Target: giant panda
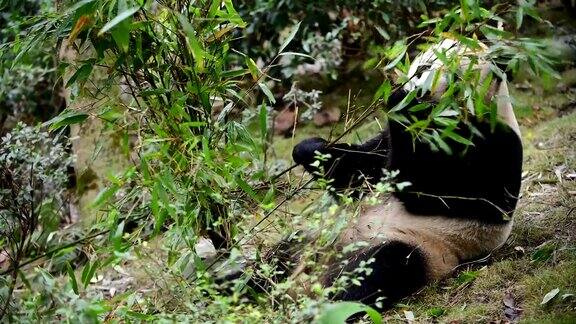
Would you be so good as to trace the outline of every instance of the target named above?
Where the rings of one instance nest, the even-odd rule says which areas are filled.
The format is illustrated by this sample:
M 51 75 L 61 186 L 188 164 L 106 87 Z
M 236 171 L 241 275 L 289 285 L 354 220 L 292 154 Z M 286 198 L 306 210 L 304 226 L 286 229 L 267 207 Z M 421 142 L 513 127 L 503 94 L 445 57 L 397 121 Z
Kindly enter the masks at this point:
M 363 275 L 359 285 L 351 285 L 333 297 L 339 300 L 360 301 L 371 305 L 381 299 L 388 305 L 415 292 L 430 282 L 448 277 L 460 263 L 485 256 L 505 243 L 512 229 L 512 218 L 520 191 L 523 153 L 520 130 L 514 114 L 505 77 L 493 81 L 486 100 L 495 103 L 498 117 L 495 124 L 480 116 L 473 116 L 457 125 L 458 133 L 471 141 L 473 146 L 451 141 L 452 154 L 437 149 L 407 132 L 405 122 L 389 118 L 387 128 L 375 137 L 362 144 L 330 144 L 322 138 L 308 138 L 293 147 L 292 160 L 318 179 L 320 168 L 336 192 L 361 188 L 363 183 L 377 183 L 383 176 L 383 170 L 399 170 L 397 181 L 411 183 L 407 188 L 389 195 L 376 205 L 364 205 L 356 219 L 351 222 L 339 236 L 337 246 L 341 248 L 355 242 L 369 242 L 367 246 L 345 256 L 347 263 L 336 259 L 322 276 L 322 283 L 330 286 L 341 273 L 350 272 L 370 259 L 371 273 Z M 392 107 L 404 99 L 409 92 L 422 85 L 431 71 L 443 68 L 436 59 L 435 51 L 454 51 L 464 57 L 469 49 L 455 41 L 447 40 L 432 47 L 415 59 L 408 74 L 410 81 L 389 97 L 387 106 Z M 448 79 L 443 77 L 436 89 L 427 89 L 426 96 L 414 98 L 403 111 L 425 100 L 436 103 L 448 86 Z M 286 239 L 273 249 L 276 255 L 290 255 L 290 260 L 297 264 L 300 247 Z M 478 69 L 482 78 L 486 76 L 492 63 L 487 60 L 473 62 L 462 60 L 462 70 L 472 63 Z M 289 275 L 296 268 L 284 264 L 282 269 Z M 329 154 L 329 158 L 316 161 L 318 154 L 325 155 Z

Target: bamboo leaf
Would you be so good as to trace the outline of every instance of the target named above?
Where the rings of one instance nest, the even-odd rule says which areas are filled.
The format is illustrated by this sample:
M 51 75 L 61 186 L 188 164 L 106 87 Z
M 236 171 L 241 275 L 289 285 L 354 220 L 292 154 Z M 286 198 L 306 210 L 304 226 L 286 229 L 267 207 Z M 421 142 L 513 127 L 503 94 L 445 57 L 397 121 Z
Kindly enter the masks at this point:
M 409 103 L 410 104 L 415 97 L 417 93 L 417 90 L 412 90 L 407 96 L 394 107 L 391 109 L 390 109 L 389 113 L 391 113 L 399 111 L 406 107 Z
M 82 282 L 85 288 L 87 287 L 94 275 L 96 271 L 99 266 L 99 260 L 96 260 L 93 264 L 87 263 L 84 268 L 82 275 Z
M 375 26 L 375 28 L 377 31 L 384 39 L 389 40 L 390 40 L 390 36 L 387 31 L 383 29 L 383 28 L 379 26 Z
M 66 85 L 67 89 L 69 87 L 76 82 L 82 83 L 86 81 L 90 76 L 93 69 L 94 63 L 93 61 L 89 61 L 76 70 L 76 71 L 70 78 L 67 82 Z
M 277 102 L 276 101 L 272 92 L 267 85 L 263 82 L 259 82 L 258 85 L 263 92 L 271 103 L 273 104 Z
M 124 10 L 120 13 L 114 18 L 103 26 L 101 30 L 99 31 L 98 36 L 100 36 L 120 23 L 126 19 L 133 16 L 136 12 L 140 10 L 140 7 L 135 7 Z
M 259 197 L 258 196 L 246 181 L 243 180 L 240 176 L 236 176 L 236 182 L 238 185 L 242 190 L 243 191 L 255 201 L 257 202 L 259 201 Z
M 268 113 L 266 105 L 262 104 L 260 108 L 259 117 L 259 123 L 262 136 L 262 138 L 266 138 L 268 126 Z
M 438 146 L 439 147 L 448 154 L 451 155 L 452 155 L 452 151 L 450 147 L 440 136 L 436 131 L 433 131 L 433 138 L 435 142 Z
M 119 188 L 119 186 L 115 184 L 110 185 L 112 186 L 106 188 L 99 192 L 99 193 L 92 203 L 91 206 L 93 207 L 97 207 L 108 201 L 117 192 Z
M 301 23 L 300 21 L 299 23 L 295 25 L 288 37 L 286 38 L 282 44 L 279 49 L 279 53 L 282 53 L 283 51 L 289 44 L 293 39 L 297 33 L 300 27 Z
M 388 64 L 384 67 L 384 70 L 388 70 L 393 68 L 403 59 L 405 54 L 406 54 L 407 47 L 405 46 L 404 46 L 400 53 L 396 56 L 394 60 L 393 60 Z
M 295 56 L 299 56 L 307 58 L 314 60 L 315 60 L 314 57 L 311 56 L 303 53 L 293 52 L 281 52 L 283 53 L 279 53 L 278 56 L 287 56 L 291 55 Z
M 391 92 L 392 88 L 392 86 L 389 80 L 385 80 L 380 86 L 374 95 L 373 100 L 374 101 L 381 99 L 385 101 L 383 102 L 387 102 Z
M 366 305 L 360 303 L 354 302 L 339 302 L 337 303 L 329 304 L 321 311 L 321 315 L 318 319 L 317 323 L 322 324 L 344 324 L 351 316 L 361 312 L 366 312 L 369 316 L 373 323 L 378 324 L 382 323 L 382 317 L 377 311 L 370 307 Z
M 254 81 L 258 80 L 260 75 L 262 74 L 262 72 L 256 64 L 251 58 L 246 56 L 245 60 L 248 68 L 251 74 Z
M 66 262 L 66 271 L 70 280 L 71 285 L 74 292 L 74 293 L 78 295 L 79 293 L 78 285 L 76 277 L 74 271 L 71 266 L 69 262 Z
M 467 145 L 474 146 L 473 142 L 455 133 L 450 130 L 445 130 L 443 133 L 445 136 L 453 140 L 462 144 Z
M 80 123 L 86 120 L 89 115 L 85 113 L 78 111 L 68 111 L 63 113 L 44 123 L 44 126 L 49 126 L 49 129 L 52 130 L 58 129 L 62 127 Z
M 431 106 L 430 103 L 429 103 L 423 102 L 425 103 L 420 103 L 416 105 L 409 108 L 409 111 L 414 112 L 416 112 L 424 110 L 430 107 Z
M 202 45 L 196 35 L 196 32 L 193 27 L 184 15 L 179 15 L 178 19 L 188 40 L 188 45 L 194 59 L 194 64 L 199 73 L 204 71 L 204 62 L 207 55 Z
M 519 6 L 516 12 L 516 29 L 519 30 L 523 24 L 524 10 L 522 6 Z
M 231 0 L 224 0 L 224 4 L 228 14 L 230 22 L 231 22 L 237 25 L 242 28 L 246 27 L 247 24 L 243 21 L 241 17 L 234 7 L 234 6 Z

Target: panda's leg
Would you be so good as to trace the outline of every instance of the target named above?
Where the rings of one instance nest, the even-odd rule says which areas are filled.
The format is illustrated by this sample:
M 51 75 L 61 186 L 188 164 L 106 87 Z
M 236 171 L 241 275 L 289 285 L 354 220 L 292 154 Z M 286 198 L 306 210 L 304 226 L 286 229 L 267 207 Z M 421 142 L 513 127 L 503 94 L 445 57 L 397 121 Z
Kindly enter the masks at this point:
M 326 281 L 327 285 L 333 283 L 341 273 L 351 273 L 363 265 L 370 270 L 359 275 L 364 279 L 360 280 L 361 285 L 351 285 L 342 292 L 333 297 L 339 300 L 360 301 L 371 306 L 378 301 L 387 306 L 415 292 L 424 286 L 429 280 L 428 262 L 425 254 L 419 247 L 397 240 L 392 240 L 369 248 L 354 255 L 343 268 L 338 269 L 336 273 L 329 274 Z

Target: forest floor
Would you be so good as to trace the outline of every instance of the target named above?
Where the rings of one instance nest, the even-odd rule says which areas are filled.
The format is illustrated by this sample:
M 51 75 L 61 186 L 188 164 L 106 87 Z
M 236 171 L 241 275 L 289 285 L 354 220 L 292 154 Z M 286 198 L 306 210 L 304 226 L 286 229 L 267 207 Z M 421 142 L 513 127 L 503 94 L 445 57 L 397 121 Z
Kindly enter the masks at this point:
M 522 130 L 524 150 L 524 160 L 521 197 L 515 215 L 512 235 L 502 248 L 482 260 L 461 266 L 453 278 L 429 286 L 384 314 L 387 320 L 404 322 L 413 316 L 419 323 L 432 321 L 458 323 L 479 322 L 491 322 L 576 323 L 576 87 L 576 70 L 570 70 L 563 73 L 562 81 L 545 90 L 540 86 L 528 81 L 513 84 L 511 92 Z M 309 124 L 298 129 L 294 137 L 285 139 L 277 138 L 274 147 L 278 158 L 288 159 L 293 145 L 303 139 L 312 136 L 328 137 L 333 133 L 341 132 L 342 125 L 317 129 Z M 377 131 L 374 125 L 363 125 L 357 133 L 349 137 L 361 138 Z M 304 205 L 311 197 L 302 197 L 300 201 L 294 201 L 293 205 Z

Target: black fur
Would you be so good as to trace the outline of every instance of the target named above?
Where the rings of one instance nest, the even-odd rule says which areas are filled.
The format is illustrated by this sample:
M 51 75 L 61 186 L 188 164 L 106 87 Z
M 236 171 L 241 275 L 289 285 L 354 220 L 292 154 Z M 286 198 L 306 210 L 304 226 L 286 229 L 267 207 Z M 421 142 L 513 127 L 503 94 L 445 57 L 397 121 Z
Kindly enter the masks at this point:
M 520 138 L 509 126 L 498 123 L 493 131 L 489 122 L 474 121 L 474 125 L 483 136 L 473 135 L 466 125 L 460 124 L 459 131 L 463 137 L 471 139 L 473 146 L 468 146 L 455 142 L 449 143 L 453 151 L 452 156 L 443 151 L 433 151 L 429 144 L 414 140 L 398 123 L 390 122 L 391 152 L 388 169 L 400 171 L 398 180 L 413 183 L 404 191 L 396 192 L 395 196 L 403 203 L 408 212 L 418 215 L 438 215 L 479 220 L 485 223 L 505 223 L 511 217 L 517 202 L 521 183 L 522 149 Z
M 329 184 L 338 192 L 346 189 L 357 189 L 363 185 L 364 181 L 374 184 L 379 182 L 383 175 L 383 167 L 387 166 L 389 158 L 390 139 L 386 130 L 375 137 L 360 145 L 354 144 L 341 143 L 329 145 L 327 141 L 317 137 L 304 140 L 295 146 L 292 153 L 293 160 L 298 164 L 303 166 L 306 170 L 317 178 L 322 176 L 333 181 Z M 394 107 L 406 96 L 406 92 L 402 90 L 398 90 L 391 94 L 387 102 L 388 107 Z M 310 166 L 316 159 L 318 153 L 325 155 L 329 154 L 331 157 L 321 162 L 319 167 Z
M 375 259 L 367 266 L 372 270 L 369 275 L 363 274 L 362 286 L 350 285 L 345 291 L 333 297 L 338 300 L 359 301 L 371 305 L 375 304 L 379 297 L 385 297 L 380 301 L 385 306 L 389 306 L 394 302 L 415 292 L 428 282 L 427 273 L 427 264 L 425 255 L 419 248 L 400 241 L 389 241 L 376 246 L 370 247 L 360 252 L 354 252 L 354 255 L 343 269 L 334 270 L 327 278 L 327 284 L 331 284 L 342 272 L 350 272 L 359 267 L 361 262 Z
M 331 158 L 320 163 L 325 172 L 325 177 L 332 180 L 332 186 L 337 190 L 360 187 L 366 180 L 374 185 L 383 178 L 383 169 L 400 171 L 397 181 L 407 181 L 412 184 L 403 191 L 394 193 L 397 198 L 402 201 L 409 212 L 419 215 L 440 215 L 470 219 L 477 219 L 487 223 L 504 223 L 511 217 L 517 201 L 520 187 L 522 160 L 522 146 L 518 135 L 508 126 L 498 122 L 493 130 L 489 121 L 472 118 L 470 122 L 483 136 L 473 134 L 467 125 L 460 123 L 455 131 L 465 138 L 470 139 L 475 145 L 469 146 L 454 141 L 448 142 L 454 153 L 449 154 L 441 150 L 433 150 L 428 143 L 413 139 L 412 135 L 398 122 L 390 119 L 388 129 L 362 145 L 346 144 L 329 145 L 324 139 L 314 138 L 302 141 L 293 150 L 294 161 L 318 178 L 317 168 L 311 166 L 318 152 L 322 154 L 330 154 Z M 396 95 L 406 94 L 401 89 Z M 411 105 L 418 104 L 416 99 Z
M 317 177 L 321 175 L 328 179 L 333 180 L 330 184 L 335 190 L 340 191 L 344 189 L 361 187 L 365 180 L 373 183 L 377 183 L 383 175 L 382 168 L 388 162 L 388 153 L 389 141 L 387 137 L 387 132 L 383 133 L 369 141 L 361 145 L 349 144 L 336 144 L 328 146 L 328 142 L 320 138 L 310 138 L 299 143 L 294 149 L 292 155 L 295 162 L 303 166 L 309 172 Z M 323 155 L 329 154 L 331 156 L 320 163 L 320 168 L 311 165 L 315 160 L 317 156 L 317 152 Z

